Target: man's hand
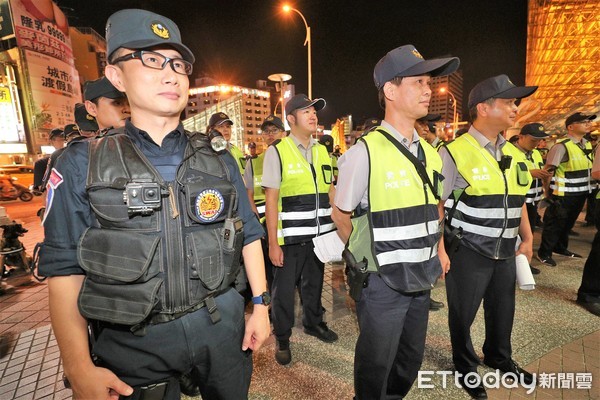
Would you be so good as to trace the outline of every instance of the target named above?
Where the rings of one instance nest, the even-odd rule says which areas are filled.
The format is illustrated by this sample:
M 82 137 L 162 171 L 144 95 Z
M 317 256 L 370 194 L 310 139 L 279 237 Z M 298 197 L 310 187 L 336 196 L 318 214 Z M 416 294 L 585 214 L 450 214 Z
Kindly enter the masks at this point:
M 74 399 L 95 399 L 118 400 L 120 395 L 125 396 L 130 396 L 133 392 L 133 388 L 122 381 L 112 372 L 105 368 L 93 366 L 91 368 L 87 368 L 68 375 L 68 378 L 72 388 Z
M 252 314 L 246 324 L 245 333 L 242 345 L 242 350 L 245 351 L 249 349 L 253 351 L 257 351 L 269 336 L 270 332 L 270 325 L 268 315 L 268 306 L 254 304 L 254 309 Z
M 525 241 L 521 242 L 515 254 L 517 256 L 521 254 L 524 254 L 527 258 L 528 262 L 531 263 L 533 253 L 532 246 L 532 241 Z
M 533 178 L 545 180 L 549 180 L 553 175 L 550 171 L 543 169 L 532 169 L 534 170 L 530 170 L 530 172 Z
M 438 246 L 438 255 L 441 265 L 442 270 L 441 279 L 445 279 L 446 274 L 450 271 L 450 260 L 445 250 L 445 248 L 443 244 Z M 443 238 L 442 236 L 441 242 L 443 242 Z
M 283 267 L 284 257 L 283 252 L 280 245 L 271 242 L 268 247 L 269 247 L 269 257 L 273 266 L 278 267 Z

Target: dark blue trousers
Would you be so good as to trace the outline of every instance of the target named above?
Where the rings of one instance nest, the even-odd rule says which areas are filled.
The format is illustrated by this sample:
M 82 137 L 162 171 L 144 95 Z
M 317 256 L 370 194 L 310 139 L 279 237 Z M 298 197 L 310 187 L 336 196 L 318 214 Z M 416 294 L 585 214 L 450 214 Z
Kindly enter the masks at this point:
M 578 301 L 589 303 L 600 303 L 600 200 L 595 200 L 595 224 L 597 231 L 595 235 L 589 255 L 584 267 L 582 278 L 581 285 L 578 291 Z
M 272 286 L 272 305 L 271 314 L 275 337 L 280 341 L 288 341 L 291 335 L 294 321 L 295 288 L 299 287 L 303 310 L 303 326 L 308 327 L 314 327 L 323 321 L 323 312 L 321 297 L 323 287 L 324 265 L 314 253 L 314 246 L 312 241 L 300 244 L 285 245 L 281 247 L 284 255 L 283 267 L 273 267 L 274 275 Z
M 515 304 L 516 267 L 514 258 L 502 260 L 493 260 L 461 245 L 451 259 L 451 270 L 446 276 L 446 285 L 449 314 L 448 318 L 454 364 L 457 371 L 463 373 L 476 372 L 480 361 L 473 347 L 470 330 L 482 301 L 484 305 L 485 329 L 485 341 L 483 347 L 485 362 L 494 365 L 502 365 L 512 358 L 511 335 L 514 320 Z
M 423 359 L 429 311 L 430 291 L 424 291 L 417 295 L 404 295 L 388 287 L 377 274 L 370 274 L 367 288 L 363 289 L 360 301 L 356 303 L 356 308 L 360 332 L 355 349 L 354 378 L 356 400 L 381 399 L 401 399 L 408 393 L 417 375 Z
M 103 328 L 92 351 L 101 359 L 101 364 L 112 371 L 121 379 L 136 389 L 131 399 L 140 399 L 140 387 L 163 381 L 169 381 L 165 399 L 179 399 L 181 395 L 177 378 L 192 369 L 204 399 L 247 399 L 252 370 L 252 356 L 250 351 L 243 352 L 241 348 L 245 327 L 243 298 L 236 291 L 231 289 L 215 298 L 222 320 L 213 324 L 205 307 L 170 322 L 148 326 L 145 336 L 137 336 L 126 329 Z

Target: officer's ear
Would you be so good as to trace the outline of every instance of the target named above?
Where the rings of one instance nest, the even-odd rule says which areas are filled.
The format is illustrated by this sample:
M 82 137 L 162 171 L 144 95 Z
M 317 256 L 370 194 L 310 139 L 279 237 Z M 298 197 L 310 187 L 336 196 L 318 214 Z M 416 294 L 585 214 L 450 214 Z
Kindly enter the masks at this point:
M 477 112 L 477 116 L 487 116 L 490 105 L 488 102 L 481 102 L 476 105 Z
M 84 103 L 87 113 L 94 117 L 97 117 L 98 113 L 97 111 L 97 107 L 95 103 L 89 100 L 86 100 Z
M 291 113 L 291 114 L 286 115 L 286 120 L 287 120 L 289 125 L 295 125 L 295 115 Z
M 108 64 L 105 68 L 105 75 L 115 88 L 122 92 L 125 92 L 125 88 L 123 84 L 122 75 L 122 70 L 115 65 Z

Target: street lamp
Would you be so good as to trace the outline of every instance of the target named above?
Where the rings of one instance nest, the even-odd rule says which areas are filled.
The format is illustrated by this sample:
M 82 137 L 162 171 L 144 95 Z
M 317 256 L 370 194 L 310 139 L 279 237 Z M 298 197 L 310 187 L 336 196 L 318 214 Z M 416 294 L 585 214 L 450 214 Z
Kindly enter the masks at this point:
M 279 82 L 280 86 L 279 85 L 280 98 L 273 111 L 273 113 L 275 116 L 278 103 L 283 101 L 285 91 L 284 87 L 284 83 L 292 79 L 291 75 L 283 73 L 275 73 L 277 74 L 272 74 L 268 76 L 268 80 L 275 82 Z M 283 104 L 282 102 L 281 113 L 281 119 L 284 120 L 283 111 Z
M 308 49 L 308 97 L 312 100 L 312 80 L 311 57 L 311 32 L 306 20 L 302 13 L 298 10 L 286 4 L 283 7 L 283 11 L 287 13 L 291 11 L 296 12 L 302 19 L 304 23 L 306 30 L 306 38 L 304 44 Z
M 440 93 L 446 93 L 451 96 L 451 97 L 453 101 L 453 109 L 452 130 L 452 135 L 454 138 L 454 135 L 457 129 L 457 116 L 458 118 L 457 109 L 457 102 L 455 97 L 451 91 L 444 87 L 443 87 L 439 89 Z M 447 116 L 447 111 L 446 114 Z

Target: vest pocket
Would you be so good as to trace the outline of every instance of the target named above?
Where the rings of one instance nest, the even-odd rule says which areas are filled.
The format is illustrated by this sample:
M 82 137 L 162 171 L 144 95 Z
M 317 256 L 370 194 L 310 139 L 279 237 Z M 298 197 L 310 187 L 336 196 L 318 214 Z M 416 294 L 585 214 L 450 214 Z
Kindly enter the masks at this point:
M 163 282 L 163 278 L 157 277 L 153 278 L 144 283 L 127 285 L 127 286 L 99 283 L 87 277 L 84 281 L 78 300 L 79 309 L 82 315 L 87 318 L 118 324 L 130 326 L 143 322 L 149 315 L 158 302 L 158 292 Z
M 528 169 L 526 164 L 522 162 L 518 162 L 517 165 L 517 182 L 519 186 L 528 186 L 530 185 L 529 174 Z
M 108 230 L 96 228 L 88 228 L 81 237 L 79 245 L 78 256 L 81 267 L 86 271 L 88 279 L 100 283 L 116 285 L 145 282 L 157 275 L 160 271 L 160 252 L 157 247 L 161 239 L 156 236 L 128 231 Z
M 223 262 L 223 256 L 221 242 L 220 244 L 219 230 L 211 229 L 209 230 L 196 231 L 186 235 L 187 252 L 187 256 L 190 267 L 190 278 L 193 280 L 200 280 L 203 286 L 209 290 L 215 290 L 219 288 L 223 280 L 225 274 L 225 270 Z

